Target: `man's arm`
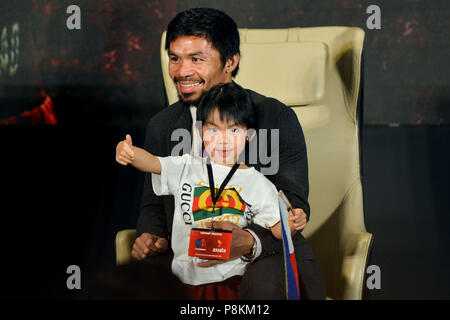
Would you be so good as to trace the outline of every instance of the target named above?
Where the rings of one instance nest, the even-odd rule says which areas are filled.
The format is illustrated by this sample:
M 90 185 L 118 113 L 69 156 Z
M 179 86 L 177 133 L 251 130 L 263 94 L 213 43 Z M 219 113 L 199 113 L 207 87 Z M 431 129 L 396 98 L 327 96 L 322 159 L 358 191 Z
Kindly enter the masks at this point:
M 309 188 L 308 166 L 306 144 L 302 128 L 294 111 L 290 108 L 284 108 L 279 117 L 278 124 L 280 129 L 279 140 L 279 169 L 277 174 L 268 177 L 277 187 L 283 191 L 294 208 L 299 208 L 303 210 L 309 221 L 310 209 L 308 200 Z
M 273 128 L 279 128 L 279 165 L 278 172 L 274 175 L 267 176 L 267 178 L 273 182 L 277 188 L 283 190 L 294 208 L 294 212 L 301 215 L 305 214 L 307 219 L 309 219 L 310 209 L 308 201 L 309 184 L 308 175 L 308 165 L 307 160 L 306 145 L 302 129 L 296 115 L 292 109 L 285 107 L 280 111 L 277 123 Z M 253 224 L 247 228 L 257 237 L 262 245 L 260 258 L 261 257 L 282 253 L 282 242 L 274 238 L 270 231 L 255 224 Z

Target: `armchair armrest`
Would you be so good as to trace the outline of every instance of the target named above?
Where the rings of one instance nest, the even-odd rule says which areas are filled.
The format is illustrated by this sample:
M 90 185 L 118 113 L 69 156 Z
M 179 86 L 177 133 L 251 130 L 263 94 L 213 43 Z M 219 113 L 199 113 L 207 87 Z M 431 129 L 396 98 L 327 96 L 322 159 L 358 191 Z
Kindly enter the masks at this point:
M 362 232 L 351 238 L 354 245 L 354 249 L 351 255 L 344 256 L 343 260 L 341 277 L 342 285 L 342 299 L 347 300 L 358 300 L 362 299 L 363 293 L 366 266 L 372 242 L 372 234 L 366 232 Z
M 122 230 L 117 233 L 115 241 L 116 259 L 116 264 L 119 265 L 130 263 L 133 259 L 131 255 L 131 251 L 136 237 L 136 229 L 125 229 L 127 230 Z

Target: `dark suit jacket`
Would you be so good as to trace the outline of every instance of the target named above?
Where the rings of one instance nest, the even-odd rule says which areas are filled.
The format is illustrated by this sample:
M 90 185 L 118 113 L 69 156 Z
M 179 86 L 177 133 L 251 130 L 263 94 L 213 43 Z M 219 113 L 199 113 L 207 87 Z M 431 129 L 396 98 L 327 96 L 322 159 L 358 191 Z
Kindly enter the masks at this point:
M 247 89 L 254 104 L 255 108 L 258 129 L 279 129 L 279 168 L 277 174 L 265 176 L 279 189 L 284 191 L 294 208 L 303 208 L 309 220 L 310 208 L 308 202 L 308 194 L 309 188 L 307 154 L 305 141 L 302 129 L 296 115 L 293 110 L 275 99 L 265 97 Z M 147 128 L 145 143 L 145 149 L 157 156 L 169 156 L 179 141 L 171 141 L 171 135 L 174 130 L 182 128 L 191 132 L 192 120 L 190 109 L 181 103 L 177 102 L 161 111 L 151 119 Z M 174 209 L 174 196 L 165 196 L 159 197 L 154 194 L 151 182 L 151 174 L 146 174 L 141 205 L 141 210 L 137 225 L 137 235 L 148 232 L 170 240 L 171 234 Z M 282 247 L 282 241 L 274 238 L 269 230 L 256 225 L 248 227 L 257 234 L 261 241 L 263 249 L 260 258 L 276 254 L 283 254 Z M 300 254 L 303 259 L 314 259 L 314 254 L 301 233 L 297 232 L 293 237 L 296 255 Z M 266 143 L 266 150 L 271 151 L 270 138 L 270 133 L 265 135 L 266 139 L 260 135 L 258 131 L 257 140 Z M 258 163 L 253 165 L 258 171 L 264 166 L 258 158 Z

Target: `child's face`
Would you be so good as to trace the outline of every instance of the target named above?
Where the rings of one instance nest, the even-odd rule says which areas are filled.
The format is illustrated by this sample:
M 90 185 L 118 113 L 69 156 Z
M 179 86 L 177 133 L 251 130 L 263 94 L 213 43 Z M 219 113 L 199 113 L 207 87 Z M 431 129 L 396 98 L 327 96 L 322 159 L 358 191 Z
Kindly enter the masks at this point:
M 202 131 L 203 140 L 205 148 L 211 159 L 216 163 L 232 166 L 237 160 L 239 155 L 245 147 L 245 143 L 247 139 L 247 126 L 237 125 L 232 121 L 221 120 L 218 109 L 216 107 L 211 113 L 205 123 L 203 124 Z

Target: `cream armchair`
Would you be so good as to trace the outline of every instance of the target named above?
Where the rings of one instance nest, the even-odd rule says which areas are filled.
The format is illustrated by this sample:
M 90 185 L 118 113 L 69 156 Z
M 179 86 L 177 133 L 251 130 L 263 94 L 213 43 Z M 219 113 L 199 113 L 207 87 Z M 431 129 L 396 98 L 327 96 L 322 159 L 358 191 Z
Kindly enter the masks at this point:
M 241 58 L 240 69 L 235 81 L 245 87 L 267 96 L 273 97 L 293 108 L 298 117 L 304 131 L 307 146 L 309 170 L 311 218 L 303 233 L 313 248 L 324 273 L 327 285 L 327 297 L 334 299 L 361 299 L 363 294 L 365 271 L 373 236 L 365 230 L 360 167 L 359 127 L 357 113 L 361 73 L 361 59 L 364 36 L 363 29 L 348 27 L 315 27 L 311 28 L 268 29 L 240 29 L 241 43 Z M 135 236 L 135 230 L 125 230 L 117 234 L 116 243 L 117 263 L 125 263 L 131 260 L 130 252 Z M 161 61 L 165 87 L 169 104 L 178 101 L 177 92 L 168 74 L 168 56 L 164 48 L 165 32 L 161 41 Z

